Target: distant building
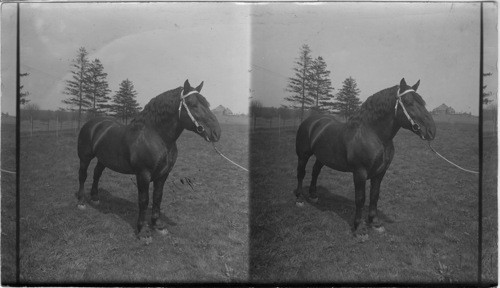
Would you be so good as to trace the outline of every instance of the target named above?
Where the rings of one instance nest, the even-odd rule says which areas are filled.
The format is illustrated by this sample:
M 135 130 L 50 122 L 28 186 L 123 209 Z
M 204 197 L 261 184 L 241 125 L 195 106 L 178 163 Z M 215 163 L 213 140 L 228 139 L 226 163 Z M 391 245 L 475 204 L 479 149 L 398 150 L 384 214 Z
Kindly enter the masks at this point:
M 223 107 L 225 106 L 220 105 L 219 106 L 212 110 L 212 111 L 214 114 L 223 115 L 234 115 L 232 111 L 228 108 Z
M 436 115 L 455 114 L 455 110 L 451 107 L 448 106 L 443 103 L 443 104 L 434 109 L 431 113 L 435 115 Z

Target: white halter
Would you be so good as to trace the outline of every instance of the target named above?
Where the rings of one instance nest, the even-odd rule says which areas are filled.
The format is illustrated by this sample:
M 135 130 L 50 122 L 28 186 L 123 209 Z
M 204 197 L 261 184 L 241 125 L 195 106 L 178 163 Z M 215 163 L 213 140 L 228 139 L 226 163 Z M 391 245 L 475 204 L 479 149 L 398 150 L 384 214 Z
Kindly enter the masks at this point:
M 410 122 L 413 130 L 415 131 L 419 131 L 421 129 L 420 128 L 419 124 L 414 121 L 410 116 L 402 102 L 401 97 L 406 94 L 410 92 L 415 92 L 415 90 L 411 89 L 409 89 L 404 92 L 400 94 L 400 88 L 398 88 L 396 99 L 397 97 L 397 99 L 395 107 L 395 117 L 397 113 L 398 104 L 400 104 L 403 110 L 403 111 L 407 118 Z
M 179 107 L 179 118 L 180 120 L 181 110 L 183 106 L 184 106 L 188 114 L 192 121 L 195 125 L 198 132 L 200 133 L 204 131 L 204 127 L 197 122 L 195 118 L 194 118 L 185 101 L 185 98 L 193 94 L 199 93 L 198 91 L 194 90 L 190 92 L 185 95 L 183 95 L 183 91 L 185 90 L 181 90 L 180 97 L 181 99 Z

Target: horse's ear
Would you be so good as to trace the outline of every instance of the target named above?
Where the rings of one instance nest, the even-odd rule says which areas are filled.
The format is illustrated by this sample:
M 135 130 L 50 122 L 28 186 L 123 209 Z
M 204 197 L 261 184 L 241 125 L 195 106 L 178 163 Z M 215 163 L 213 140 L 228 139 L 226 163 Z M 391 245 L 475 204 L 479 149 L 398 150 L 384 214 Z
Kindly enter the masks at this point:
M 412 88 L 415 92 L 417 90 L 420 83 L 420 80 L 418 80 L 417 83 L 412 86 Z
M 404 78 L 402 78 L 400 82 L 400 86 L 399 84 L 400 88 L 402 88 L 404 90 L 407 86 L 406 82 Z
M 191 87 L 189 82 L 187 79 L 184 83 L 184 89 L 183 87 L 184 93 L 188 93 L 189 92 Z
M 199 94 L 200 93 L 203 86 L 204 82 L 202 81 L 199 86 L 195 88 L 196 92 L 197 90 Z

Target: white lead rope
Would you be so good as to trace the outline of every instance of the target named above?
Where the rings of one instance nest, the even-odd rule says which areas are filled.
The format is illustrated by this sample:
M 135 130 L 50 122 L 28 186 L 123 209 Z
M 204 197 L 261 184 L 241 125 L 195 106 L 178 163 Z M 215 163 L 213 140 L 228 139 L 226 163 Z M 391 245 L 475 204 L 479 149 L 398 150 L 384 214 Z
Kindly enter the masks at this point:
M 184 92 L 182 89 L 180 95 L 181 99 L 178 110 L 179 112 L 179 117 L 180 119 L 181 111 L 182 107 L 184 106 L 190 118 L 197 128 L 199 127 L 203 128 L 196 120 L 191 113 L 190 110 L 185 102 L 185 98 L 190 95 L 194 94 L 199 93 L 196 89 L 184 95 L 183 92 Z M 247 172 L 249 172 L 247 169 L 236 163 L 224 155 L 218 150 L 213 142 L 212 143 L 215 151 L 221 156 L 234 165 L 238 167 Z M 198 131 L 201 132 L 203 131 Z
M 247 172 L 248 172 L 250 171 L 240 165 L 236 163 L 221 153 L 216 147 L 214 142 L 212 142 L 214 149 L 218 154 L 234 165 L 238 167 Z
M 466 172 L 467 172 L 475 174 L 479 174 L 479 172 L 470 170 L 463 168 L 447 159 L 436 151 L 434 150 L 429 141 L 428 144 L 429 148 L 436 154 L 443 159 L 449 163 L 462 170 Z
M 16 172 L 8 171 L 9 170 L 0 169 L 2 173 L 3 172 L 11 174 L 18 174 Z

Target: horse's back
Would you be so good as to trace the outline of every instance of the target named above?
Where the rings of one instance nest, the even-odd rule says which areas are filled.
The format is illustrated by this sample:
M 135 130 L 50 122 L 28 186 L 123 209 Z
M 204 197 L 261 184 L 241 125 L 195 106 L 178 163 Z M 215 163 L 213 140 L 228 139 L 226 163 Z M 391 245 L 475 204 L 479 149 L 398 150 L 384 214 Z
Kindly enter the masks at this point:
M 97 144 L 108 134 L 114 131 L 109 131 L 112 130 L 121 130 L 118 132 L 123 132 L 124 128 L 124 125 L 118 122 L 116 119 L 108 117 L 96 117 L 86 122 L 82 127 L 79 134 L 78 139 L 78 154 L 80 158 L 84 157 L 95 156 L 96 148 Z M 115 135 L 117 131 L 114 132 Z
M 342 123 L 335 118 L 334 116 L 330 115 L 316 114 L 318 115 L 313 115 L 304 120 L 300 125 L 297 132 L 296 141 L 296 149 L 297 155 L 304 153 L 313 154 L 315 144 L 323 137 L 328 134 L 334 133 L 340 130 Z
M 315 155 L 317 160 L 329 167 L 341 171 L 349 171 L 350 169 L 346 155 L 346 148 L 344 136 L 345 128 L 345 123 L 340 122 L 333 115 L 315 115 L 308 118 L 301 124 L 297 133 L 296 146 L 296 152 L 298 157 Z

